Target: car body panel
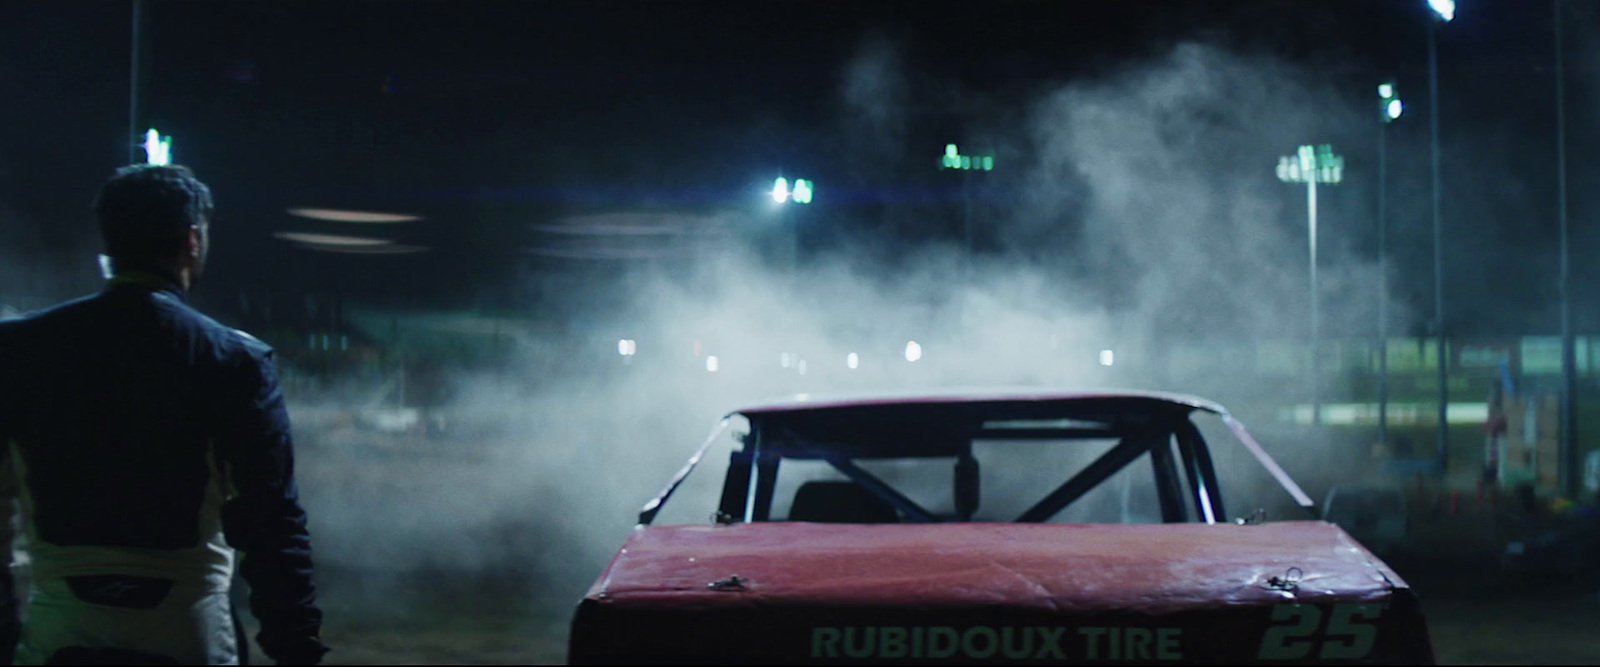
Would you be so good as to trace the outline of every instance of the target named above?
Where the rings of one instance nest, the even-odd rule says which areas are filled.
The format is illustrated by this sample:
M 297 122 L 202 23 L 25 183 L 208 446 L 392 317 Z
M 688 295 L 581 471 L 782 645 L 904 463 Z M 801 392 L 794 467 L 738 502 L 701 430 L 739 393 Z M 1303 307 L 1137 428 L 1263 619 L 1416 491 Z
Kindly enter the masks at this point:
M 910 659 L 918 657 L 936 661 L 1090 661 L 1097 658 L 1238 662 L 1281 656 L 1326 661 L 1432 662 L 1415 597 L 1402 579 L 1336 527 L 1322 522 L 1286 522 L 1256 525 L 935 524 L 919 525 L 846 525 L 791 523 L 645 527 L 637 530 L 586 597 L 574 619 L 572 662 L 697 661 L 775 663 Z M 1306 614 L 1322 617 L 1318 626 L 1290 637 Z M 1331 622 L 1342 615 L 1340 622 L 1359 629 L 1347 638 Z M 1273 611 L 1280 605 L 1300 611 L 1301 617 Z
M 976 606 L 998 603 L 1035 610 L 1079 612 L 1109 608 L 1147 614 L 1278 602 L 1365 601 L 1381 599 L 1407 584 L 1332 523 L 1305 521 L 1240 526 L 1233 524 L 1026 524 L 990 523 L 869 525 L 772 522 L 724 525 L 653 526 L 637 529 L 588 596 L 614 605 L 710 607 L 788 604 L 857 606 L 889 599 L 924 608 Z M 1272 577 L 1285 577 L 1291 567 L 1302 571 L 1291 592 L 1266 585 Z M 737 596 L 714 590 L 708 584 L 737 575 L 744 581 Z

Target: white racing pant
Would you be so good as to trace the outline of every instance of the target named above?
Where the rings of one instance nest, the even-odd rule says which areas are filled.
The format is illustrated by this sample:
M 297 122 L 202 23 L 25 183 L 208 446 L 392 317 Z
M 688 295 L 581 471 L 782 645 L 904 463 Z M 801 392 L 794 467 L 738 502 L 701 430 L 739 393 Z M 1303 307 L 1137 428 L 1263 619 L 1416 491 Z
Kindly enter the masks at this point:
M 201 509 L 198 544 L 183 549 L 152 549 L 52 544 L 38 536 L 31 521 L 33 502 L 25 487 L 19 497 L 22 506 L 32 584 L 25 608 L 14 664 L 117 662 L 124 664 L 237 664 L 239 653 L 228 592 L 234 572 L 235 553 L 223 538 L 219 509 L 224 498 L 219 476 L 214 471 Z M 11 521 L 0 521 L 0 537 L 10 544 Z M 21 461 L 13 450 L 12 462 Z
M 178 664 L 238 664 L 238 650 L 225 582 L 219 591 L 202 581 L 176 581 L 152 608 L 130 608 L 84 601 L 65 578 L 35 583 L 27 603 L 26 617 L 15 657 L 15 664 L 45 664 L 52 662 L 72 664 L 96 655 L 119 656 L 145 661 Z M 92 581 L 101 596 L 111 596 L 136 584 L 108 577 Z M 138 582 L 159 590 L 162 585 Z
M 121 658 L 141 663 L 196 664 L 238 664 L 238 648 L 228 592 L 233 572 L 233 552 L 216 536 L 200 548 L 165 552 L 161 551 L 32 545 L 33 584 L 27 600 L 15 661 L 19 664 L 71 663 Z

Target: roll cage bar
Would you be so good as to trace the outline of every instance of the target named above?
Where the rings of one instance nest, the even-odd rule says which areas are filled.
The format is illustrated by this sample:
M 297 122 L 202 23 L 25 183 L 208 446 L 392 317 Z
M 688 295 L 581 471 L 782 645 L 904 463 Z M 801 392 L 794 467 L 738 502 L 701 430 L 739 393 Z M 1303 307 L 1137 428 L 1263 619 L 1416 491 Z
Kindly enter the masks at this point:
M 1058 440 L 1117 439 L 1118 443 L 1043 497 L 1013 521 L 1018 522 L 1046 522 L 1148 452 L 1150 457 L 1162 519 L 1166 523 L 1187 522 L 1192 508 L 1197 522 L 1216 523 L 1227 520 L 1211 455 L 1204 437 L 1189 419 L 1191 408 L 1142 414 L 1139 419 L 1101 423 L 1061 421 L 1043 425 L 1031 422 L 983 422 L 960 433 L 950 433 L 930 453 L 908 448 L 887 452 L 869 451 L 857 443 L 831 442 L 804 435 L 778 414 L 748 414 L 751 430 L 741 438 L 742 448 L 731 453 L 717 514 L 720 523 L 769 521 L 779 465 L 783 459 L 821 460 L 873 495 L 888 502 L 909 522 L 969 521 L 978 506 L 978 464 L 971 451 L 974 439 L 1041 439 Z M 939 517 L 856 463 L 858 459 L 955 457 L 954 481 L 955 515 Z M 1314 503 L 1251 437 L 1238 421 L 1224 412 L 1216 413 L 1301 507 L 1316 516 Z M 638 523 L 650 525 L 661 507 L 704 456 L 710 445 L 730 427 L 725 418 L 665 488 L 641 510 Z

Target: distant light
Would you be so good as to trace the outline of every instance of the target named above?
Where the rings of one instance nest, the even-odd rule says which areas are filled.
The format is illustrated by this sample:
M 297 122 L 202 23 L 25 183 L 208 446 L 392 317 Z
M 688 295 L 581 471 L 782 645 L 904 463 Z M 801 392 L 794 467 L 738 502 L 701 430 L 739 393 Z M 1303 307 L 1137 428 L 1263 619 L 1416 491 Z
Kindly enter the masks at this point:
M 798 365 L 798 371 L 800 375 L 807 375 L 807 362 L 804 360 L 799 360 Z
M 794 360 L 789 352 L 785 352 L 780 354 L 780 366 L 783 368 L 790 368 Z
M 787 178 L 780 177 L 775 179 L 773 188 L 771 193 L 775 202 L 780 203 L 784 203 L 789 198 L 789 190 Z
M 158 131 L 152 128 L 146 132 L 143 147 L 147 155 L 147 164 L 154 165 L 169 165 L 171 156 L 171 136 L 162 138 Z
M 1386 108 L 1386 113 L 1390 119 L 1398 119 L 1401 115 L 1403 111 L 1403 105 L 1400 99 L 1394 99 L 1389 102 Z
M 986 156 L 982 158 L 983 165 L 982 169 L 986 171 L 992 171 L 994 163 L 994 158 L 991 156 Z
M 1311 145 L 1300 145 L 1297 150 L 1297 155 L 1302 173 L 1310 174 L 1316 170 L 1316 158 L 1315 147 Z
M 793 191 L 793 201 L 802 204 L 807 204 L 811 203 L 814 190 L 811 181 L 804 179 L 796 179 Z
M 618 351 L 621 356 L 632 356 L 636 354 L 636 341 L 629 339 L 621 339 L 618 344 Z
M 1378 86 L 1378 91 L 1380 98 L 1387 99 L 1394 97 L 1394 85 L 1389 83 L 1385 83 Z
M 276 238 L 303 243 L 340 246 L 377 246 L 393 244 L 393 240 L 376 238 L 340 235 L 293 232 L 277 232 L 272 235 Z
M 367 223 L 400 223 L 421 220 L 422 216 L 414 215 L 348 210 L 313 208 L 289 208 L 288 213 L 295 216 L 313 219 L 338 222 Z
M 906 345 L 904 355 L 908 362 L 914 362 L 922 358 L 922 347 L 915 341 L 909 341 Z
M 1114 362 L 1114 351 L 1107 349 L 1099 352 L 1099 363 L 1103 366 L 1112 366 Z
M 717 357 L 713 355 L 706 358 L 706 370 L 713 373 L 719 371 L 719 362 Z
M 395 244 L 360 246 L 312 243 L 298 243 L 300 248 L 308 250 L 349 254 L 390 255 L 409 254 L 426 252 L 432 249 L 426 246 L 404 245 Z
M 341 351 L 348 351 L 348 335 L 340 335 L 340 347 Z
M 945 150 L 945 156 L 948 158 L 955 158 L 959 157 L 959 152 L 956 144 L 951 143 L 946 145 Z
M 1428 0 L 1429 7 L 1445 22 L 1453 20 L 1456 7 L 1454 0 Z
M 849 369 L 857 369 L 859 364 L 859 357 L 857 353 L 852 352 L 847 355 L 846 364 Z

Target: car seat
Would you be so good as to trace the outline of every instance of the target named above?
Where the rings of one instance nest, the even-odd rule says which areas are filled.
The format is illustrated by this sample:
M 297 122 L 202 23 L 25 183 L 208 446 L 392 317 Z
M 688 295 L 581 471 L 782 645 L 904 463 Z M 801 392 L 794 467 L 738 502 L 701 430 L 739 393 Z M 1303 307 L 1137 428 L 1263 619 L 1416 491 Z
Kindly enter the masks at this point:
M 892 504 L 851 481 L 810 481 L 801 485 L 797 491 L 789 512 L 789 521 L 831 523 L 899 523 L 898 513 Z

